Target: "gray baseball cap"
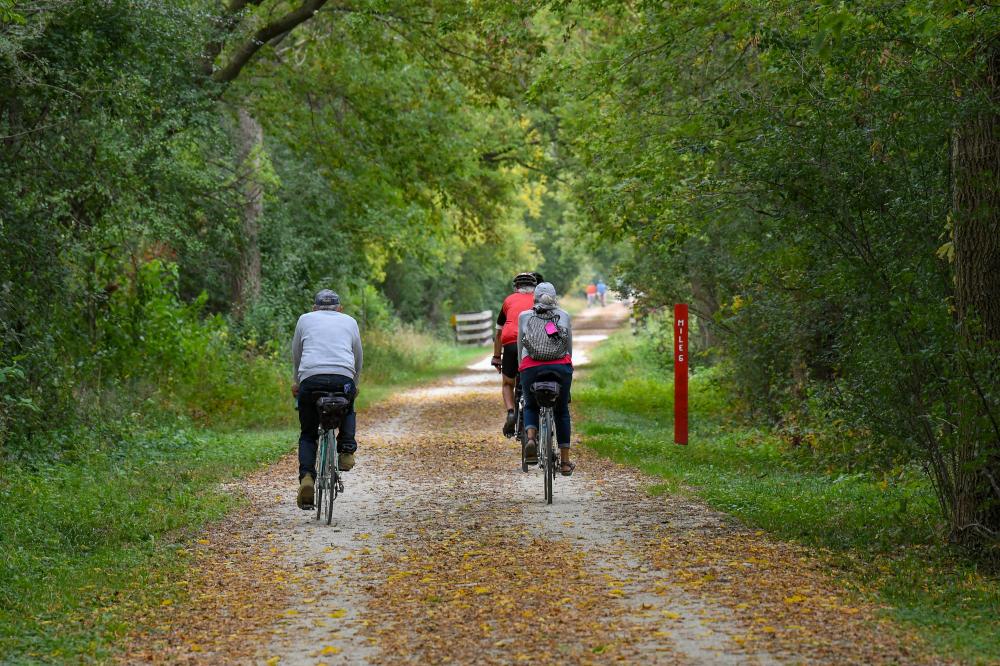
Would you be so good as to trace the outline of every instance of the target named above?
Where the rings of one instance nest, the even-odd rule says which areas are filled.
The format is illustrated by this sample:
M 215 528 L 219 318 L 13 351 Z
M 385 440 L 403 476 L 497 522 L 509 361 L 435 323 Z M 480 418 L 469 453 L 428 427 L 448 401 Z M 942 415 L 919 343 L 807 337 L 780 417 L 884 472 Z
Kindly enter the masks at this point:
M 341 303 L 339 295 L 333 291 L 328 289 L 323 289 L 316 293 L 314 301 L 315 306 L 320 307 L 334 307 L 340 305 Z
M 548 282 L 542 282 L 535 287 L 534 293 L 536 301 L 540 296 L 547 295 L 555 298 L 557 295 L 554 286 Z

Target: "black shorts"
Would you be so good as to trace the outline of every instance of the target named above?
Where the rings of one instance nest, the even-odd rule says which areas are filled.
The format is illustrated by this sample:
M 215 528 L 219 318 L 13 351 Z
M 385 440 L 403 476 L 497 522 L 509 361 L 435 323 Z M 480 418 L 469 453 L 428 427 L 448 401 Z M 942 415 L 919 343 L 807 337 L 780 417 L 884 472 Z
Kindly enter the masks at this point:
M 503 346 L 502 356 L 501 371 L 504 376 L 513 379 L 518 375 L 519 360 L 517 357 L 517 344 L 513 343 Z

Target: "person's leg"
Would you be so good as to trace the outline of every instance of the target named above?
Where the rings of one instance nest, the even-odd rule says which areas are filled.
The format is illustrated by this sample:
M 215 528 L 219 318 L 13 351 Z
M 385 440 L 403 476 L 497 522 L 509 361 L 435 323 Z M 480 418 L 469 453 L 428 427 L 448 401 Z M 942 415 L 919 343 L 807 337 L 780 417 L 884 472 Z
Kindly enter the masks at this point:
M 299 453 L 299 487 L 296 499 L 297 506 L 301 509 L 311 509 L 314 501 L 314 480 L 316 476 L 317 432 L 319 424 L 319 416 L 315 404 L 315 397 L 313 390 L 315 383 L 312 378 L 308 378 L 300 384 L 298 399 L 298 407 L 300 424 Z
M 506 411 L 506 416 L 503 431 L 504 436 L 513 437 L 516 417 L 514 395 L 518 364 L 516 343 L 503 346 L 501 365 L 502 383 L 502 395 Z
M 560 471 L 565 476 L 572 475 L 575 466 L 570 457 L 571 433 L 571 419 L 569 406 L 572 382 L 572 366 L 568 365 L 558 366 L 561 389 L 559 398 L 554 409 L 554 417 L 556 426 L 558 447 L 560 451 Z
M 572 365 L 561 365 L 551 366 L 551 371 L 558 375 L 561 388 L 559 397 L 553 409 L 558 445 L 560 449 L 569 449 L 571 440 L 571 420 L 569 403 L 572 381 Z
M 351 409 L 343 418 L 337 434 L 337 445 L 338 453 L 343 454 L 352 454 L 356 453 L 358 447 L 356 439 L 356 412 L 352 401 Z
M 298 409 L 300 425 L 299 452 L 299 481 L 308 473 L 314 479 L 316 475 L 317 433 L 319 425 L 319 418 L 315 403 L 315 397 L 312 392 L 315 382 L 311 377 L 301 381 L 298 398 Z
M 348 412 L 342 419 L 337 432 L 337 450 L 339 454 L 353 454 L 357 451 L 356 430 L 356 413 L 355 406 L 356 388 L 353 378 L 339 375 L 331 375 L 328 390 L 332 392 L 343 392 L 350 398 L 350 408 Z
M 507 410 L 510 411 L 514 409 L 514 390 L 516 377 L 509 377 L 504 375 L 502 378 L 502 393 L 504 404 Z
M 537 463 L 537 433 L 539 422 L 539 410 L 537 401 L 530 388 L 537 376 L 537 368 L 530 368 L 520 372 L 521 389 L 524 396 L 524 424 L 527 443 L 525 449 L 525 457 L 529 463 Z

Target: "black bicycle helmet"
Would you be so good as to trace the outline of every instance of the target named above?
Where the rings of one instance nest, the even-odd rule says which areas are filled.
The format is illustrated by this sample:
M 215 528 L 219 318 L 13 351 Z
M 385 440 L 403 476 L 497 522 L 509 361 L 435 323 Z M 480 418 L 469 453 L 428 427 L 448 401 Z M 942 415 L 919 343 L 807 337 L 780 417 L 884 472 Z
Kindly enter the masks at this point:
M 536 271 L 532 273 L 534 276 L 536 280 L 536 285 L 539 284 L 543 283 L 545 281 L 542 274 Z
M 535 273 L 525 272 L 524 273 L 520 273 L 513 278 L 512 282 L 514 290 L 524 287 L 532 287 L 536 286 L 538 282 Z

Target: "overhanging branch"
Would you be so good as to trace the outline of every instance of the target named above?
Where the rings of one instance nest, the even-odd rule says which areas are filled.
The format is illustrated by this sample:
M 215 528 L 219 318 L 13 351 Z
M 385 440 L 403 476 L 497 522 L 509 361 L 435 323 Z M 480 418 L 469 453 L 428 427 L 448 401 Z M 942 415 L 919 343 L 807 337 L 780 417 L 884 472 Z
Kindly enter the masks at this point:
M 298 8 L 271 22 L 258 29 L 250 38 L 236 49 L 226 65 L 213 73 L 212 79 L 220 83 L 228 83 L 236 79 L 243 68 L 266 43 L 288 32 L 309 19 L 326 4 L 329 0 L 305 0 Z M 236 2 L 233 4 L 254 4 L 250 2 Z

